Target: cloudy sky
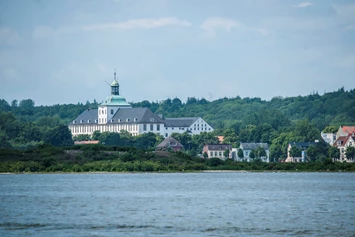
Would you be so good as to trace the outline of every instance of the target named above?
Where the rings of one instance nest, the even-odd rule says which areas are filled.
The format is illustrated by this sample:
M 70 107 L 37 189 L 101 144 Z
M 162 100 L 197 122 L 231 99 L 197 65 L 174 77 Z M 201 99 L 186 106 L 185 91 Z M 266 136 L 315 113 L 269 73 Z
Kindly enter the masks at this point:
M 355 2 L 348 0 L 331 1 L 327 0 L 308 1 L 286 0 L 136 0 L 62 0 L 58 1 L 30 0 L 0 0 L 0 98 L 10 101 L 32 98 L 37 105 L 46 105 L 92 101 L 101 101 L 110 93 L 108 85 L 113 79 L 113 72 L 116 68 L 121 94 L 129 101 L 138 102 L 143 100 L 156 101 L 177 97 L 184 101 L 189 97 L 204 98 L 211 100 L 227 97 L 258 97 L 268 100 L 275 96 L 290 96 L 307 95 L 317 90 L 320 94 L 336 90 L 343 86 L 347 90 L 355 88 Z

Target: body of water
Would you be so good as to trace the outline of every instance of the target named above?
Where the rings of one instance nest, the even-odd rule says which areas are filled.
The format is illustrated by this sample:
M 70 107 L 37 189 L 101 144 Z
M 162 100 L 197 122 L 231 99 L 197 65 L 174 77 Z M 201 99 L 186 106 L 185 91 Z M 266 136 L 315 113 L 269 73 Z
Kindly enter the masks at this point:
M 194 173 L 102 174 L 36 174 L 0 175 L 0 236 L 207 236 L 355 236 L 355 173 Z

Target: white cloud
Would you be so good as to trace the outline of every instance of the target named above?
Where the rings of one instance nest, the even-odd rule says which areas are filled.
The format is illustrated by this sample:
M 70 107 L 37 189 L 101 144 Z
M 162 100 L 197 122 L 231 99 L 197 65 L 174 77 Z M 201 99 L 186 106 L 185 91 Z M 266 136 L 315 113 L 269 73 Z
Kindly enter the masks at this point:
M 18 33 L 10 28 L 0 28 L 0 44 L 4 44 L 11 45 L 18 43 L 21 39 L 21 38 Z
M 294 7 L 303 8 L 309 7 L 313 5 L 311 2 L 303 2 L 299 4 Z
M 231 19 L 218 17 L 212 17 L 214 18 L 209 18 L 204 21 L 201 25 L 201 29 L 208 31 L 213 33 L 218 30 L 223 30 L 227 32 L 229 32 L 234 28 L 238 28 L 243 26 L 239 21 Z
M 59 35 L 71 33 L 75 32 L 76 29 L 73 27 L 64 27 L 56 29 L 46 26 L 38 26 L 33 30 L 32 35 L 32 36 L 34 39 L 38 39 L 48 37 L 54 37 Z
M 128 30 L 131 29 L 148 29 L 169 26 L 178 26 L 187 27 L 191 26 L 191 23 L 185 20 L 181 20 L 177 18 L 173 17 L 165 17 L 167 18 L 149 19 L 150 18 L 142 19 L 137 19 L 120 22 L 112 23 L 108 23 L 89 25 L 83 27 L 83 30 L 88 30 L 86 31 L 95 30 L 116 29 Z
M 269 35 L 270 32 L 266 29 L 262 28 L 254 28 L 254 30 L 258 32 L 262 35 L 264 36 Z

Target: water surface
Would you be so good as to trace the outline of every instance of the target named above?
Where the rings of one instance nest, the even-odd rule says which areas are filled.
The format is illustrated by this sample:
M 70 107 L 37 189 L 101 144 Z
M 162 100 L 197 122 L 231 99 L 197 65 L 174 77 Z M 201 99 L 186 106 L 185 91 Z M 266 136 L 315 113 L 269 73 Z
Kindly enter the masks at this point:
M 18 175 L 0 175 L 0 236 L 170 236 L 355 236 L 355 173 L 171 173 L 167 174 L 155 173 L 146 174 L 40 174 Z

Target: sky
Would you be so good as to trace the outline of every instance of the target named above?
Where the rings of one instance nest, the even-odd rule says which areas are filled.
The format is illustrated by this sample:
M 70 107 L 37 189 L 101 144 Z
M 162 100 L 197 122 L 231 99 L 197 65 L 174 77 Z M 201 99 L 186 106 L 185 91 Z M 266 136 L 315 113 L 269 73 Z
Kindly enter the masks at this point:
M 179 97 L 184 103 L 189 97 L 204 98 L 210 101 L 225 97 L 258 97 L 267 101 L 276 96 L 286 97 L 331 92 L 343 87 L 347 90 L 355 89 L 355 1 L 343 0 L 319 0 L 315 1 L 279 0 L 95 0 L 0 0 L 0 98 L 9 102 L 13 100 L 32 99 L 38 105 L 66 104 L 90 101 L 102 102 L 111 92 L 107 84 L 112 82 L 115 68 L 120 86 L 120 94 L 130 102 L 158 101 Z

